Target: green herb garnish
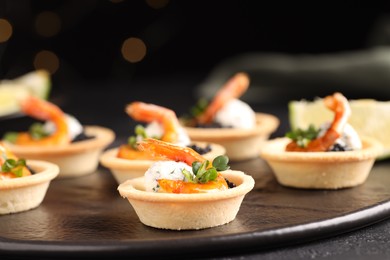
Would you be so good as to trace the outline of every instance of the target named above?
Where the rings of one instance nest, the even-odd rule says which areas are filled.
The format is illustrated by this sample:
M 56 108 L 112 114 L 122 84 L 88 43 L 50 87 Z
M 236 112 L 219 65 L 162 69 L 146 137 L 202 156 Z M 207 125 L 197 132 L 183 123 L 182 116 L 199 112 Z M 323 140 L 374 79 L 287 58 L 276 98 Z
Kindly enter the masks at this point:
M 143 139 L 147 138 L 146 132 L 144 126 L 140 125 L 136 125 L 134 132 L 135 132 L 135 136 L 130 136 L 128 139 L 128 143 L 133 149 L 137 149 L 137 136 L 142 136 Z
M 215 158 L 212 163 L 212 167 L 209 168 L 210 162 L 207 160 L 202 163 L 197 161 L 192 163 L 192 170 L 194 174 L 184 169 L 183 168 L 182 172 L 185 177 L 186 181 L 196 183 L 206 183 L 210 181 L 212 181 L 216 179 L 218 175 L 218 171 L 223 171 L 228 169 L 231 168 L 227 165 L 229 161 L 228 157 L 224 155 L 222 155 Z
M 15 143 L 17 139 L 18 135 L 18 133 L 16 132 L 8 132 L 4 134 L 3 139 L 11 143 Z
M 190 110 L 190 114 L 193 116 L 191 117 L 196 117 L 202 114 L 206 109 L 209 103 L 205 98 L 200 98 L 195 105 Z
M 1 167 L 2 172 L 11 172 L 17 176 L 18 177 L 22 177 L 23 173 L 23 167 L 27 166 L 26 165 L 26 161 L 23 159 L 17 159 L 19 160 L 11 159 L 7 159 Z
M 148 136 L 146 132 L 145 127 L 142 125 L 136 125 L 134 132 L 135 132 L 135 135 L 129 137 L 128 140 L 128 145 L 130 145 L 133 149 L 137 150 L 137 143 L 139 140 L 141 136 L 142 140 L 147 138 L 160 139 L 160 137 L 156 136 Z
M 44 126 L 42 123 L 35 123 L 31 125 L 29 129 L 29 132 L 32 138 L 36 140 L 39 140 L 46 137 L 50 135 L 49 133 L 45 131 Z
M 315 127 L 315 126 L 311 124 L 306 130 L 305 130 L 298 128 L 298 129 L 287 132 L 285 136 L 291 139 L 298 144 L 298 146 L 303 148 L 307 146 L 309 142 L 317 137 L 320 131 L 320 130 Z

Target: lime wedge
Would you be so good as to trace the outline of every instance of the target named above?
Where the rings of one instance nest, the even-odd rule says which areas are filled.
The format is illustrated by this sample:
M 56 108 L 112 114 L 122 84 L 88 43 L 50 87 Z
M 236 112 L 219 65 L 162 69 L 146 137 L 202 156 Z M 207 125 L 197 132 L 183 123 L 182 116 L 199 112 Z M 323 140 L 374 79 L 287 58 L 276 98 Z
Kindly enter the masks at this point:
M 388 133 L 390 129 L 390 101 L 378 101 L 371 99 L 358 99 L 356 100 L 349 100 L 352 113 L 350 119 L 348 121 L 360 136 L 366 136 L 377 139 L 384 147 L 378 159 L 390 158 L 390 136 Z M 322 99 L 317 99 L 313 101 L 300 100 L 302 101 L 290 101 L 288 105 L 290 125 L 292 129 L 302 128 L 306 129 L 311 123 L 318 127 L 318 126 L 327 121 L 332 121 L 334 114 L 324 106 Z
M 5 116 L 20 112 L 19 100 L 31 95 L 44 99 L 46 99 L 49 97 L 51 86 L 50 76 L 48 72 L 43 70 L 38 70 L 26 74 L 12 80 L 4 80 L 0 81 L 0 116 Z

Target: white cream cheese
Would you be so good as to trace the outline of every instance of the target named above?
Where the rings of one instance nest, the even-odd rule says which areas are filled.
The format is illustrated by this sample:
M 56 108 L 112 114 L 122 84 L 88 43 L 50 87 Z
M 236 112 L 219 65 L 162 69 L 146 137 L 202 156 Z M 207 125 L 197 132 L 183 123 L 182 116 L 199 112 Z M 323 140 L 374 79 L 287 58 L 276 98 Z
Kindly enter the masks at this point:
M 256 124 L 256 120 L 255 113 L 250 106 L 246 103 L 238 99 L 233 99 L 226 104 L 217 112 L 215 117 L 215 121 L 225 127 L 230 127 L 244 129 L 249 129 L 254 128 Z
M 147 136 L 152 138 L 161 139 L 164 133 L 164 129 L 162 125 L 156 121 L 154 121 L 150 123 L 145 127 L 145 132 Z M 189 137 L 182 127 L 178 127 L 178 141 L 174 144 L 184 147 L 191 144 L 190 138 Z M 137 140 L 139 141 L 143 139 L 143 137 L 141 136 L 137 136 Z
M 347 124 L 346 124 L 342 133 L 341 137 L 336 140 L 335 144 L 338 144 L 346 150 L 359 150 L 362 148 L 362 144 L 358 134 L 351 125 Z M 319 137 L 325 134 L 326 130 L 330 127 L 331 123 L 328 122 L 320 126 L 320 130 Z M 332 150 L 333 146 L 329 149 Z
M 149 169 L 145 173 L 145 190 L 151 192 L 158 192 L 158 188 L 159 189 L 157 180 L 161 179 L 176 180 L 185 180 L 185 176 L 183 175 L 182 170 L 184 169 L 192 173 L 192 168 L 185 163 L 181 162 L 169 161 L 158 161 L 153 163 Z

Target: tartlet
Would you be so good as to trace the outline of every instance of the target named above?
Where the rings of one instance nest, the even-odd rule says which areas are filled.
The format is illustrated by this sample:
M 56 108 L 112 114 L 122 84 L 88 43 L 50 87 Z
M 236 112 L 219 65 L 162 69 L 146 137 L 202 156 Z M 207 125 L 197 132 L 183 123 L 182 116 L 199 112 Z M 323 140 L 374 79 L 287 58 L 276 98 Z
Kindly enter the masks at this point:
M 189 136 L 181 126 L 177 117 L 174 111 L 168 108 L 153 104 L 138 101 L 134 101 L 126 105 L 125 109 L 128 115 L 133 119 L 148 124 L 145 126 L 141 125 L 137 125 L 134 130 L 135 135 L 129 137 L 128 142 L 120 145 L 119 147 L 108 150 L 99 158 L 102 165 L 110 169 L 116 180 L 119 184 L 126 180 L 133 178 L 142 176 L 152 163 L 158 159 L 139 150 L 136 145 L 137 142 L 146 138 L 151 138 L 160 140 L 183 147 L 193 146 L 197 149 L 201 150 L 205 158 L 211 161 L 218 155 L 224 155 L 226 151 L 224 147 L 218 144 L 201 142 L 191 142 Z
M 256 113 L 256 124 L 255 128 L 251 129 L 220 128 L 201 128 L 184 126 L 184 128 L 188 134 L 192 141 L 210 142 L 222 145 L 226 150 L 226 154 L 232 161 L 236 161 L 250 159 L 258 157 L 259 153 L 264 141 L 268 140 L 269 136 L 276 130 L 280 123 L 278 118 L 270 114 L 260 113 Z
M 0 214 L 7 214 L 25 211 L 38 207 L 42 202 L 51 181 L 58 176 L 59 170 L 58 166 L 48 162 L 32 160 L 28 160 L 27 165 L 37 173 L 29 176 L 3 180 L 0 180 Z
M 143 160 L 139 159 L 133 160 L 121 158 L 117 157 L 118 152 L 118 148 L 113 148 L 103 152 L 100 158 L 100 162 L 103 166 L 108 168 L 112 173 L 114 177 L 118 184 L 120 184 L 127 180 L 143 176 L 145 172 L 155 161 L 153 160 Z M 224 147 L 220 145 L 200 142 L 195 142 L 196 145 L 202 147 L 206 146 L 208 144 L 211 146 L 211 151 L 203 155 L 206 159 L 212 161 L 216 156 L 225 154 L 226 151 Z
M 226 178 L 237 186 L 224 191 L 209 193 L 185 194 L 154 193 L 145 191 L 144 184 L 144 177 L 141 177 L 129 180 L 119 185 L 118 190 L 121 196 L 128 199 L 142 223 L 148 226 L 161 229 L 182 230 L 195 230 L 209 228 L 222 225 L 230 222 L 234 220 L 238 212 L 245 195 L 254 188 L 254 181 L 252 177 L 239 171 L 228 170 L 220 173 Z
M 69 177 L 75 177 L 93 173 L 98 166 L 99 161 L 99 157 L 106 147 L 113 142 L 115 135 L 113 131 L 107 128 L 99 126 L 84 126 L 84 133 L 88 136 L 94 137 L 93 138 L 63 145 L 53 146 L 29 146 L 17 145 L 7 142 L 7 147 L 16 155 L 21 158 L 47 161 L 58 165 L 60 169 L 60 173 L 58 178 Z
M 359 185 L 365 182 L 369 174 L 377 156 L 382 146 L 376 141 L 372 139 L 361 137 L 363 148 L 360 150 L 338 152 L 293 152 L 284 150 L 291 140 L 288 138 L 278 138 L 268 141 L 264 144 L 260 155 L 269 164 L 275 175 L 278 182 L 282 185 L 290 187 L 309 189 L 336 189 L 352 187 Z
M 246 73 L 238 72 L 224 84 L 214 96 L 210 102 L 203 98 L 191 109 L 189 114 L 181 119 L 181 123 L 192 140 L 196 141 L 211 142 L 219 144 L 225 147 L 227 156 L 233 161 L 238 161 L 256 158 L 259 156 L 259 152 L 263 141 L 268 139 L 271 134 L 276 130 L 279 125 L 279 119 L 273 115 L 262 113 L 257 113 L 246 103 L 239 99 L 249 87 L 250 81 L 249 77 Z

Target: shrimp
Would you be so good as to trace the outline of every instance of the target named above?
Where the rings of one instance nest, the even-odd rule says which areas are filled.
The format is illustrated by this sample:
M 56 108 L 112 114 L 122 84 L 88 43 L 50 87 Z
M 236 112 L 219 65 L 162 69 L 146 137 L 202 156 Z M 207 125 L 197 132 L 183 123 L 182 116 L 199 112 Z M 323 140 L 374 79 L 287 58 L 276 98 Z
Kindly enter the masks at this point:
M 11 171 L 7 171 L 3 172 L 2 167 L 6 161 L 11 159 L 12 160 L 18 161 L 18 159 L 10 150 L 6 149 L 6 148 L 2 142 L 0 142 L 0 180 L 5 179 L 9 179 L 18 177 L 15 173 Z M 30 170 L 26 167 L 21 165 L 16 167 L 12 169 L 15 170 L 22 170 L 21 173 L 21 177 L 31 175 L 31 174 Z
M 165 157 L 153 156 L 148 152 L 146 151 L 141 151 L 133 148 L 129 145 L 128 144 L 124 144 L 120 146 L 118 150 L 117 155 L 118 158 L 138 160 L 166 160 L 166 158 Z
M 180 125 L 175 113 L 175 112 L 167 108 L 152 104 L 145 103 L 137 101 L 133 102 L 126 106 L 126 113 L 130 116 L 135 120 L 149 123 L 155 121 L 159 122 L 163 127 L 164 133 L 161 139 L 164 141 L 172 143 L 176 143 L 179 138 L 179 131 Z M 163 157 L 153 157 L 150 153 L 141 151 L 133 148 L 130 145 L 126 144 L 120 146 L 118 152 L 117 157 L 127 159 L 154 160 L 160 159 L 163 160 Z
M 173 145 L 169 143 L 155 139 L 147 138 L 138 144 L 137 148 L 142 151 L 149 152 L 152 156 L 163 157 L 175 161 L 185 162 L 187 165 L 191 166 L 194 161 L 204 162 L 206 159 L 192 149 L 188 147 L 184 147 Z
M 316 152 L 327 151 L 335 142 L 342 134 L 345 126 L 351 114 L 351 110 L 347 99 L 340 93 L 337 92 L 332 95 L 328 96 L 324 98 L 324 103 L 330 110 L 334 111 L 335 115 L 332 123 L 323 136 L 320 137 L 313 140 L 305 147 L 299 147 L 296 142 L 292 142 L 287 145 L 286 151 Z
M 196 119 L 198 123 L 203 124 L 207 124 L 212 122 L 214 118 L 216 113 L 229 101 L 233 99 L 238 98 L 248 89 L 249 85 L 249 76 L 245 73 L 238 73 L 232 77 L 217 93 L 212 101 L 207 107 L 204 113 L 200 114 Z
M 69 144 L 71 140 L 68 134 L 68 126 L 66 120 L 65 115 L 61 109 L 55 105 L 46 101 L 31 96 L 22 101 L 21 106 L 22 112 L 37 119 L 46 121 L 47 120 L 53 122 L 56 128 L 55 132 L 48 136 L 41 139 L 35 139 L 27 132 L 23 132 L 18 134 L 15 144 L 22 145 L 35 146 L 39 146 L 62 145 Z
M 141 102 L 134 102 L 129 104 L 126 108 L 126 113 L 130 116 L 135 120 L 149 123 L 153 121 L 156 121 L 163 125 L 164 133 L 161 139 L 164 141 L 172 143 L 176 143 L 178 139 L 180 125 L 178 120 L 174 111 L 164 107 L 152 104 L 149 104 Z
M 185 163 L 190 166 L 192 166 L 192 163 L 196 161 L 200 162 L 204 162 L 206 159 L 192 149 L 187 147 L 183 147 L 177 146 L 161 141 L 154 139 L 148 138 L 137 144 L 140 150 L 152 153 L 152 155 L 157 156 L 176 161 L 180 161 Z M 210 181 L 206 183 L 198 183 L 186 182 L 181 180 L 177 180 L 161 179 L 157 180 L 160 188 L 160 192 L 177 193 L 199 193 L 210 192 L 218 190 L 224 190 L 228 189 L 227 183 L 224 177 L 219 173 L 217 177 L 214 181 Z M 213 167 L 209 165 L 208 167 Z

